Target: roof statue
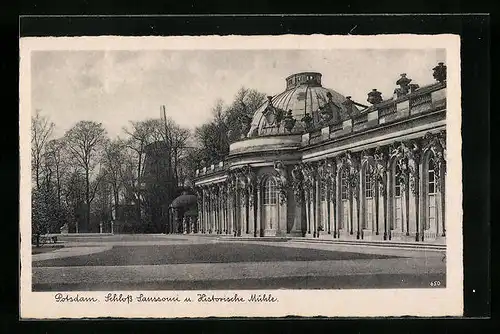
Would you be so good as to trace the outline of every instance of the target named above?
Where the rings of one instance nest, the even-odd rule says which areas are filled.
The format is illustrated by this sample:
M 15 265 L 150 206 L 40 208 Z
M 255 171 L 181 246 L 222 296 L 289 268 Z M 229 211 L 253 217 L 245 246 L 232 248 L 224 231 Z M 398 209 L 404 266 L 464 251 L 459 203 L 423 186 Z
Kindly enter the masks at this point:
M 286 90 L 274 96 L 268 96 L 267 100 L 254 112 L 247 137 L 252 137 L 279 134 L 301 133 L 308 129 L 327 123 L 335 123 L 351 118 L 353 113 L 359 113 L 358 103 L 352 103 L 344 104 L 348 99 L 334 90 L 323 87 L 321 82 L 322 74 L 317 72 L 302 72 L 291 75 L 286 78 Z

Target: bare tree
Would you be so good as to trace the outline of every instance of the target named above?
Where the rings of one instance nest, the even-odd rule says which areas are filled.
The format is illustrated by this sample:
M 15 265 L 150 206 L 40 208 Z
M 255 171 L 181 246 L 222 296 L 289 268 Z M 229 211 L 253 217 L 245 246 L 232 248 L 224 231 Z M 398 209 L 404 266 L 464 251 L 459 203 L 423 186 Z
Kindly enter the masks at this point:
M 124 177 L 127 160 L 125 149 L 126 149 L 125 143 L 119 139 L 108 142 L 105 148 L 104 153 L 103 161 L 106 168 L 107 177 L 105 178 L 110 185 L 112 190 L 113 203 L 114 209 L 118 208 L 119 202 L 119 197 L 120 191 L 125 181 Z
M 64 201 L 67 207 L 73 222 L 75 223 L 74 228 L 74 232 L 79 232 L 79 222 L 83 213 L 85 197 L 85 182 L 84 178 L 82 174 L 78 169 L 73 166 L 68 172 L 63 179 L 64 195 Z M 67 226 L 72 230 L 73 230 L 72 226 Z
M 107 141 L 106 131 L 103 127 L 101 123 L 97 123 L 92 121 L 80 121 L 72 128 L 66 132 L 65 137 L 68 150 L 74 162 L 84 174 L 85 178 L 85 192 L 86 218 L 87 228 L 90 227 L 90 223 L 91 203 L 94 199 L 96 190 L 101 178 L 100 177 L 101 173 L 97 172 L 95 175 L 96 169 L 100 164 L 103 150 Z
M 44 156 L 44 168 L 47 172 L 43 173 L 47 175 L 47 184 L 52 186 L 52 175 L 53 177 L 54 185 L 57 196 L 57 201 L 59 208 L 62 202 L 63 184 L 63 179 L 67 170 L 68 166 L 67 159 L 67 153 L 65 149 L 65 141 L 59 137 L 58 139 L 54 139 L 47 142 L 46 148 Z
M 49 139 L 52 134 L 55 125 L 45 116 L 41 116 L 40 110 L 36 110 L 35 114 L 31 120 L 31 141 L 32 163 L 32 171 L 34 175 L 36 187 L 38 190 L 40 187 L 40 182 L 43 159 L 43 157 L 46 145 Z
M 152 141 L 152 135 L 156 126 L 153 119 L 137 122 L 130 122 L 130 128 L 124 128 L 124 131 L 128 137 L 123 144 L 132 151 L 128 161 L 130 163 L 129 167 L 135 167 L 135 172 L 133 178 L 129 177 L 126 185 L 130 195 L 134 196 L 134 201 L 136 205 L 136 212 L 138 221 L 141 221 L 141 197 L 142 177 L 144 169 L 144 163 L 146 148 Z

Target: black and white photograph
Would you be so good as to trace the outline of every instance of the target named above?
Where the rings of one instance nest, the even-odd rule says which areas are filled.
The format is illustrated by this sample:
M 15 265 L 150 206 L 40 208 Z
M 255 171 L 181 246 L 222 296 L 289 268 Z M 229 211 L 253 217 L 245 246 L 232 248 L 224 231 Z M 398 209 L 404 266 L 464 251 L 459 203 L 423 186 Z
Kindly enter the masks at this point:
M 138 317 L 308 315 L 329 316 L 410 315 L 456 315 L 462 311 L 462 258 L 460 98 L 460 70 L 459 37 L 451 35 L 421 36 L 241 36 L 97 38 L 31 38 L 21 42 L 21 253 L 21 304 L 32 317 L 133 316 Z

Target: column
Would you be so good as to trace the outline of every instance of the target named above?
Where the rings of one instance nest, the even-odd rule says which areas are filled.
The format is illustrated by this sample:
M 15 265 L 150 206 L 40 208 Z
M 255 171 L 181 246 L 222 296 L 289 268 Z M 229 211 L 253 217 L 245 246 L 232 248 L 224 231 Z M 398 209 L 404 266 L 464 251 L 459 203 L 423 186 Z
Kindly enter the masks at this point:
M 243 202 L 244 212 L 244 225 L 245 234 L 249 234 L 250 232 L 250 218 L 249 199 L 249 192 L 248 185 L 246 185 L 246 187 L 242 189 Z
M 224 185 L 221 185 L 221 190 L 220 194 L 221 200 L 221 225 L 220 230 L 221 234 L 225 234 L 226 230 L 225 223 L 226 219 L 225 218 L 225 213 L 226 203 L 225 196 L 226 192 L 225 187 Z
M 414 180 L 415 184 L 415 207 L 419 209 L 415 209 L 416 215 L 416 235 L 415 239 L 418 243 L 419 240 L 424 241 L 424 224 L 420 220 L 421 215 L 419 213 L 424 211 L 423 204 L 425 202 L 420 200 L 420 194 L 424 194 L 423 187 L 426 186 L 419 181 L 425 179 L 422 174 L 424 169 L 420 165 L 423 161 L 419 161 L 415 164 L 417 169 L 415 173 L 416 180 Z M 425 217 L 425 215 L 422 216 Z
M 390 193 L 389 171 L 387 169 L 384 174 L 385 179 L 385 183 L 383 186 L 384 192 L 383 196 L 384 220 L 384 240 L 390 240 L 391 238 L 388 217 L 390 211 L 388 198 Z
M 209 234 L 213 233 L 214 212 L 214 198 L 213 189 L 211 186 L 209 189 L 210 194 L 209 201 L 209 224 L 208 228 Z
M 361 174 L 360 172 L 361 164 L 357 164 L 357 170 L 355 171 L 357 178 L 356 186 L 354 190 L 356 205 L 356 217 L 357 229 L 356 238 L 359 239 L 363 239 L 363 230 L 361 225 L 360 216 L 360 202 L 362 197 L 360 193 L 362 191 L 362 187 L 360 185 L 362 181 L 360 176 Z
M 262 236 L 262 212 L 261 191 L 261 185 L 260 181 L 256 184 L 257 192 L 256 190 L 257 200 L 255 204 L 256 208 L 256 233 L 258 236 Z
M 349 184 L 350 191 L 349 192 L 349 214 L 349 234 L 352 235 L 353 235 L 353 214 L 354 216 L 353 207 L 353 202 L 354 204 L 353 197 L 353 191 L 352 186 L 353 185 Z
M 278 206 L 279 204 L 278 211 L 279 209 L 278 216 L 278 223 L 277 234 L 278 236 L 282 236 L 286 235 L 287 231 L 287 197 L 289 196 L 284 196 L 286 195 L 280 193 L 278 199 Z M 281 191 L 283 191 L 287 192 L 288 190 L 289 189 L 285 189 Z
M 380 185 L 380 181 L 378 176 L 376 179 L 377 180 L 375 184 L 375 219 L 375 235 L 379 235 L 379 213 Z
M 314 203 L 315 201 L 314 208 L 315 208 L 314 213 L 314 230 L 313 237 L 319 237 L 320 211 L 321 207 L 320 188 L 320 178 L 317 172 L 317 170 L 315 170 L 315 189 Z
M 340 238 L 340 234 L 341 210 L 342 201 L 341 196 L 341 179 L 340 181 L 341 174 L 339 171 L 339 167 L 337 164 L 337 173 L 335 177 L 336 181 L 335 187 L 336 199 L 335 208 L 336 206 L 336 211 L 334 225 L 334 238 Z
M 327 183 L 325 188 L 326 190 L 326 197 L 327 213 L 327 217 L 326 221 L 327 227 L 327 233 L 330 234 L 331 234 L 331 188 L 331 179 L 329 178 L 326 180 L 325 180 Z
M 218 200 L 217 198 L 218 206 L 218 216 L 217 229 L 217 233 L 220 234 L 222 233 L 222 192 L 222 185 L 219 185 L 218 190 Z
M 235 182 L 233 198 L 233 232 L 234 236 L 238 236 L 238 218 L 239 212 L 238 208 L 239 204 L 238 189 L 238 185 L 236 181 Z
M 307 235 L 311 233 L 310 210 L 310 190 L 308 186 L 304 191 L 305 197 L 306 218 Z
M 410 177 L 408 172 L 407 181 L 407 185 L 408 185 L 405 190 L 405 212 L 406 228 L 405 226 L 406 232 L 406 236 L 409 236 L 410 220 L 410 206 L 409 208 L 410 200 L 410 188 L 409 179 Z
M 208 193 L 206 188 L 204 188 L 203 191 L 204 194 L 203 201 L 204 210 L 203 215 L 203 223 L 202 227 L 204 235 L 208 231 L 207 229 L 208 211 Z
M 441 180 L 440 185 L 441 208 L 442 216 L 441 214 L 442 226 L 442 232 L 441 236 L 444 237 L 446 236 L 445 212 L 445 173 L 444 168 L 440 168 L 440 176 Z
M 227 197 L 228 205 L 228 223 L 227 234 L 232 234 L 233 229 L 234 213 L 233 215 L 234 209 L 234 201 L 233 197 L 234 197 L 232 181 L 228 181 Z
M 249 185 L 248 190 L 248 206 L 249 214 L 248 219 L 249 229 L 249 233 L 256 237 L 255 218 L 255 206 L 254 189 L 253 185 Z

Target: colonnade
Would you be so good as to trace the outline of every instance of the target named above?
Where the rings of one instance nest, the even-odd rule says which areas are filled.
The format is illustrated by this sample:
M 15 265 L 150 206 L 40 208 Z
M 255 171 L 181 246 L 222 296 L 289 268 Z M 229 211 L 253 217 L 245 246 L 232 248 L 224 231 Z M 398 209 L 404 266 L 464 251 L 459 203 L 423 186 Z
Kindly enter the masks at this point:
M 287 164 L 281 161 L 273 161 L 273 168 L 252 167 L 248 165 L 231 170 L 226 177 L 220 181 L 198 186 L 199 232 L 239 236 L 300 235 L 314 238 L 404 240 L 424 241 L 446 236 L 445 213 L 445 189 L 446 157 L 445 131 L 440 131 L 378 147 L 341 152 L 318 160 Z

